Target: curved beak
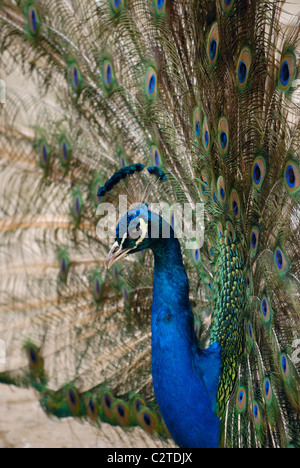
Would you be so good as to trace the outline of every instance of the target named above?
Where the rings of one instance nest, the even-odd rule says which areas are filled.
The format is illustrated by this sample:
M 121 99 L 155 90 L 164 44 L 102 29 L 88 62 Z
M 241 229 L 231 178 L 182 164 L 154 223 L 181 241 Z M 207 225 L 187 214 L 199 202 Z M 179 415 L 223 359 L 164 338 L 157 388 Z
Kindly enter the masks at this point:
M 129 254 L 132 249 L 122 249 L 122 243 L 121 246 L 116 242 L 115 243 L 112 247 L 105 261 L 105 265 L 107 269 L 110 269 L 115 263 L 124 258 Z

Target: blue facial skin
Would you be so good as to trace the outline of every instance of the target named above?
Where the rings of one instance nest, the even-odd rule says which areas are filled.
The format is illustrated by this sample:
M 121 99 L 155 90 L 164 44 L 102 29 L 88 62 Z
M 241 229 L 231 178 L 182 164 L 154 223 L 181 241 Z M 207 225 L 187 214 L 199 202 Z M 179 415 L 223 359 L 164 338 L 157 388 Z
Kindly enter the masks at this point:
M 173 230 L 170 226 L 170 238 L 165 239 L 161 238 L 155 239 L 147 238 L 130 253 L 136 252 L 149 248 L 153 251 L 155 263 L 151 330 L 152 334 L 152 371 L 154 391 L 161 413 L 170 433 L 178 445 L 185 448 L 218 448 L 220 421 L 215 412 L 216 408 L 216 398 L 219 379 L 221 372 L 221 358 L 220 347 L 216 343 L 206 350 L 199 350 L 194 329 L 194 321 L 189 298 L 189 282 L 184 266 L 179 242 L 175 237 Z M 141 205 L 138 209 L 127 212 L 130 220 L 141 217 L 148 223 L 148 232 L 150 232 L 150 216 L 152 231 L 158 232 L 158 228 L 166 227 L 165 221 L 157 215 L 149 212 L 146 206 Z M 128 224 L 126 215 L 120 222 L 117 229 L 117 242 L 121 243 L 120 227 Z M 138 239 L 124 242 L 124 248 L 133 248 Z

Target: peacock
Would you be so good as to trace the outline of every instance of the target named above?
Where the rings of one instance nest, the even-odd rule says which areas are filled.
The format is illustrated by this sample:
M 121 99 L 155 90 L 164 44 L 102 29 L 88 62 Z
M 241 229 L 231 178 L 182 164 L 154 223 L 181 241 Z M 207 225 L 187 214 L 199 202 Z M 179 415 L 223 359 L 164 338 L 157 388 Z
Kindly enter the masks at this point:
M 0 364 L 0 383 L 34 388 L 43 411 L 52 418 L 74 418 L 88 421 L 103 435 L 108 425 L 128 431 L 128 440 L 146 432 L 154 443 L 191 448 L 299 447 L 300 435 L 300 318 L 299 295 L 300 269 L 299 195 L 300 115 L 298 88 L 300 39 L 300 21 L 285 20 L 285 0 L 0 0 L 1 87 L 5 86 L 5 101 L 1 102 L 0 243 L 1 285 L 0 341 L 5 343 L 6 364 Z

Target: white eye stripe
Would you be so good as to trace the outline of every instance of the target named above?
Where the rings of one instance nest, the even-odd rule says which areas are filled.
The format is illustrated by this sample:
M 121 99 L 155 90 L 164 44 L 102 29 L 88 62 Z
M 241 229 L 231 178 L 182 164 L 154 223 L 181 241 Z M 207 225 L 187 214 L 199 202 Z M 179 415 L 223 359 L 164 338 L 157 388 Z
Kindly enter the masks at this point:
M 140 223 L 140 227 L 142 231 L 142 235 L 141 236 L 137 242 L 136 244 L 136 248 L 140 243 L 142 243 L 146 236 L 148 231 L 148 227 L 145 221 L 144 221 L 141 217 L 139 221 Z

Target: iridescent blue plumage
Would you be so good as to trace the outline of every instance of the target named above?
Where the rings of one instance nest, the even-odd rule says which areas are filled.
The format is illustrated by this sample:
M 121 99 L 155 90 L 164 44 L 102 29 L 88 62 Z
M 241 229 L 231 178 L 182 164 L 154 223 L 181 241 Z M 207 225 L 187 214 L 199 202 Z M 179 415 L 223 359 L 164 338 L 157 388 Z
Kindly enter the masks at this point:
M 217 395 L 219 380 L 221 372 L 221 356 L 219 344 L 215 343 L 209 348 L 204 350 L 199 349 L 194 327 L 194 319 L 189 298 L 189 281 L 183 264 L 180 243 L 175 237 L 173 229 L 169 225 L 170 238 L 154 238 L 148 237 L 136 246 L 134 239 L 123 242 L 119 232 L 124 232 L 124 226 L 129 227 L 134 219 L 142 220 L 146 223 L 150 233 L 158 232 L 162 233 L 167 226 L 165 221 L 158 215 L 149 211 L 147 206 L 141 205 L 138 209 L 129 211 L 118 225 L 116 235 L 117 243 L 122 246 L 121 251 L 115 253 L 113 248 L 109 266 L 118 259 L 118 255 L 125 249 L 128 253 L 134 253 L 147 248 L 153 251 L 155 264 L 154 271 L 153 297 L 151 326 L 152 334 L 152 371 L 154 391 L 160 410 L 169 431 L 176 442 L 182 447 L 218 447 L 220 420 L 217 414 Z

